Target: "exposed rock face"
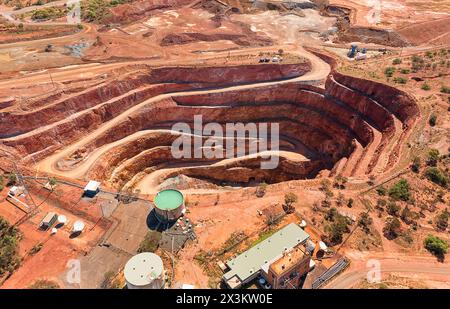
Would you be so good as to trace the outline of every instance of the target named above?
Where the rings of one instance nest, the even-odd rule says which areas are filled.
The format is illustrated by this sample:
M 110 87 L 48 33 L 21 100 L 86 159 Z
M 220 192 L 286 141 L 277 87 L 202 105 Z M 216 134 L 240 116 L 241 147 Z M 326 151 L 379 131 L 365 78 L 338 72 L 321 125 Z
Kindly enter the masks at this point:
M 95 107 L 92 113 L 105 116 L 109 115 L 113 117 L 135 104 L 159 94 L 170 92 L 208 87 L 230 85 L 291 78 L 301 76 L 310 70 L 310 63 L 279 65 L 275 64 L 218 67 L 173 67 L 157 68 L 150 70 L 148 74 L 142 74 L 135 76 L 127 76 L 119 80 L 100 85 L 56 102 L 41 109 L 25 113 L 0 113 L 0 138 L 18 135 L 64 119 L 77 113 Z M 77 119 L 78 127 L 82 127 L 82 120 Z M 169 85 L 155 85 L 163 82 Z
M 132 109 L 125 117 L 116 118 L 116 122 L 90 142 L 83 145 L 82 151 L 75 150 L 68 158 L 82 157 L 73 164 L 60 164 L 76 169 L 95 149 L 115 143 L 101 154 L 88 171 L 88 177 L 106 180 L 118 188 L 134 182 L 143 171 L 152 172 L 161 169 L 172 168 L 161 179 L 182 174 L 215 182 L 235 182 L 245 184 L 254 180 L 272 183 L 294 179 L 314 178 L 322 169 L 353 176 L 356 172 L 369 173 L 375 168 L 381 171 L 392 166 L 397 160 L 402 139 L 419 116 L 419 109 L 411 97 L 399 90 L 383 84 L 343 75 L 333 70 L 326 82 L 325 89 L 294 82 L 254 88 L 192 94 L 175 92 L 228 85 L 236 85 L 259 81 L 283 79 L 301 76 L 309 69 L 309 63 L 297 65 L 260 65 L 239 67 L 155 68 L 146 74 L 127 76 L 120 80 L 102 85 L 54 103 L 42 109 L 22 114 L 2 113 L 0 117 L 13 123 L 9 126 L 1 124 L 0 135 L 17 137 L 3 139 L 2 144 L 13 147 L 24 155 L 32 155 L 37 159 L 44 158 L 62 146 L 69 144 L 109 121 Z M 278 123 L 280 128 L 280 144 L 282 150 L 300 153 L 306 159 L 300 160 L 285 155 L 279 156 L 280 164 L 273 170 L 260 169 L 261 157 L 246 157 L 222 162 L 218 158 L 176 159 L 171 156 L 170 147 L 177 135 L 162 130 L 170 129 L 175 122 L 184 122 L 192 126 L 194 115 L 202 115 L 204 123 L 216 122 L 223 126 L 227 123 Z M 175 93 L 152 100 L 147 100 L 164 93 Z M 403 123 L 403 130 L 394 124 Z M 398 133 L 399 141 L 392 140 Z M 394 147 L 385 147 L 392 142 Z

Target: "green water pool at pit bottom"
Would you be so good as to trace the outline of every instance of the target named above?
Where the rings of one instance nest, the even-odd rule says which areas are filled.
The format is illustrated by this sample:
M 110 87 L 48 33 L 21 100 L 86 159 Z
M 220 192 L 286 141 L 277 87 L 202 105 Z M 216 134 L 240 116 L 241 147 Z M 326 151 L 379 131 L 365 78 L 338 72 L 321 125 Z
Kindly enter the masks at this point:
M 168 189 L 170 190 L 164 190 L 159 192 L 156 196 L 154 200 L 154 204 L 155 204 L 157 208 L 164 210 L 171 210 L 176 208 L 180 206 L 183 202 L 183 197 L 182 193 L 176 190 Z

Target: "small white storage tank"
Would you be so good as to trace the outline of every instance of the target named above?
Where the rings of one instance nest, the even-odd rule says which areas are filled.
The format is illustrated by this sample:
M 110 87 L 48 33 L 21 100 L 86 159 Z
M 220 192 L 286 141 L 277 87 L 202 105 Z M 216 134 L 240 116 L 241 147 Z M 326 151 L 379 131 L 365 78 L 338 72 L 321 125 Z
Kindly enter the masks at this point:
M 158 255 L 149 252 L 145 252 L 134 256 L 126 263 L 124 270 L 124 274 L 128 290 L 129 289 L 160 289 L 164 288 L 164 272 L 163 263 L 161 259 Z
M 58 225 L 62 225 L 66 224 L 67 220 L 67 219 L 65 215 L 59 215 L 57 219 Z
M 77 220 L 74 224 L 72 229 L 72 233 L 81 233 L 83 230 L 85 226 L 84 222 L 80 220 Z

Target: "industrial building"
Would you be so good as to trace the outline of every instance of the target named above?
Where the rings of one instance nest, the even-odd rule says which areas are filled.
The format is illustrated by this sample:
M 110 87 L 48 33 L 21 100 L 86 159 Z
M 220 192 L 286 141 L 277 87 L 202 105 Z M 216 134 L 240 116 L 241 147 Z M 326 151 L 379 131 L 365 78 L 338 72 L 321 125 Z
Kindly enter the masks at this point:
M 90 180 L 84 189 L 84 196 L 92 198 L 99 192 L 100 188 L 100 182 Z
M 309 272 L 310 268 L 311 254 L 307 251 L 305 246 L 301 244 L 288 251 L 284 252 L 282 257 L 277 260 L 270 265 L 267 272 L 265 268 L 261 274 L 273 289 L 295 289 L 299 287 L 302 277 Z
M 126 284 L 128 289 L 159 289 L 164 288 L 164 270 L 163 263 L 161 259 L 158 255 L 148 252 L 144 252 L 146 253 L 141 253 L 134 256 L 127 262 L 124 269 L 124 273 Z
M 40 224 L 40 228 L 46 230 L 48 229 L 54 224 L 58 217 L 56 213 L 54 212 L 49 212 L 43 219 Z
M 305 248 L 305 244 L 310 236 L 301 228 L 297 224 L 291 223 L 256 245 L 235 258 L 228 261 L 226 265 L 229 270 L 223 276 L 223 280 L 229 288 L 239 288 L 243 285 L 255 279 L 259 276 L 263 276 L 271 285 L 273 284 L 278 287 L 282 285 L 286 278 L 297 272 L 298 278 L 304 275 L 304 271 L 309 271 L 309 267 L 304 266 L 309 264 L 311 254 Z M 290 285 L 299 283 L 297 281 L 292 281 Z
M 164 222 L 175 221 L 184 214 L 185 210 L 184 198 L 182 193 L 180 191 L 173 189 L 161 190 L 163 191 L 158 192 L 154 199 L 155 210 L 155 214 L 159 221 Z

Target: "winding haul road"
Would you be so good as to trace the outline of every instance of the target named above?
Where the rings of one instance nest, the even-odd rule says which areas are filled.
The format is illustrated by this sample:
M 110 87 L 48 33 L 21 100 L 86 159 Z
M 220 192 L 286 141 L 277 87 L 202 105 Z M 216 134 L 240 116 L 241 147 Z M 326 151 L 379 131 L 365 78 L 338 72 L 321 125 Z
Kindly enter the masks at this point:
M 327 77 L 330 71 L 330 66 L 326 63 L 314 55 L 302 49 L 297 49 L 294 51 L 311 62 L 312 67 L 311 71 L 302 76 L 285 80 L 264 82 L 204 90 L 196 90 L 172 93 L 161 94 L 139 103 L 113 119 L 105 123 L 76 142 L 40 161 L 37 165 L 39 171 L 50 173 L 61 176 L 73 178 L 82 178 L 99 157 L 108 150 L 115 146 L 138 137 L 146 133 L 150 133 L 149 131 L 136 133 L 114 143 L 98 148 L 92 153 L 80 164 L 71 170 L 62 170 L 57 168 L 57 162 L 96 139 L 108 130 L 113 128 L 120 122 L 125 120 L 144 106 L 160 100 L 178 96 L 202 94 L 225 92 L 256 88 L 279 84 L 295 82 L 304 82 L 308 83 L 321 81 Z M 250 50 L 242 50 L 238 53 L 248 53 Z M 60 73 L 70 75 L 70 72 Z M 68 119 L 60 121 L 62 122 Z

